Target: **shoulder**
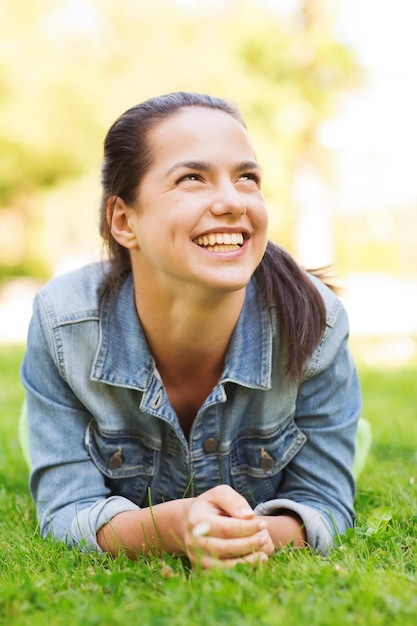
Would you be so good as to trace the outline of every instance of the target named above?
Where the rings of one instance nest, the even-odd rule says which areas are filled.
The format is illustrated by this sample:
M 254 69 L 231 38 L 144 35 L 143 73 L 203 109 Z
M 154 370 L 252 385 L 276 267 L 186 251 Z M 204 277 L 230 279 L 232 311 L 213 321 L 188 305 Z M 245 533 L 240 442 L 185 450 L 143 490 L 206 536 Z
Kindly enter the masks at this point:
M 322 297 L 325 304 L 326 312 L 326 326 L 320 341 L 313 354 L 306 364 L 305 371 L 306 378 L 308 378 L 327 368 L 333 363 L 335 359 L 344 355 L 348 355 L 349 322 L 346 310 L 338 295 L 328 287 L 318 278 L 309 274 L 310 279 L 312 280 Z
M 82 315 L 89 313 L 98 312 L 105 285 L 105 281 L 108 268 L 108 264 L 98 263 L 92 263 L 67 273 L 57 276 L 44 285 L 38 293 L 35 299 L 35 308 L 37 303 L 42 303 L 42 307 L 46 309 L 49 315 L 59 319 L 63 317 Z
M 326 325 L 332 327 L 340 316 L 345 314 L 343 303 L 335 292 L 326 285 L 323 281 L 313 274 L 308 273 L 307 275 L 322 297 L 326 311 Z

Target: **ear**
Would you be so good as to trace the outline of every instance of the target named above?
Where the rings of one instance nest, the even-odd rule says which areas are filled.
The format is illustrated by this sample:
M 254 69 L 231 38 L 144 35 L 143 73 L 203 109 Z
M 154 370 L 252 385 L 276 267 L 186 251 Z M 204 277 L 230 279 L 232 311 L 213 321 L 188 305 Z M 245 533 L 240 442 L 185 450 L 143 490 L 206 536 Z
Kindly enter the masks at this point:
M 109 224 L 111 233 L 114 239 L 121 245 L 126 248 L 130 249 L 137 246 L 136 234 L 132 226 L 132 216 L 137 210 L 129 206 L 118 196 L 111 196 L 108 201 L 106 211 L 108 224 Z

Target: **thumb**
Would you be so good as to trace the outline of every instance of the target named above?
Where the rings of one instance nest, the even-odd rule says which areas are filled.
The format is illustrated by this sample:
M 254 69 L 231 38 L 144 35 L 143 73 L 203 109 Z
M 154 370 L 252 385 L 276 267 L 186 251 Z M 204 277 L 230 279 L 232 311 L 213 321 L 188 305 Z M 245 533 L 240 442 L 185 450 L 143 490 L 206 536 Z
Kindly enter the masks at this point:
M 252 519 L 256 515 L 247 500 L 240 494 L 231 487 L 227 485 L 220 485 L 208 491 L 207 494 L 211 502 L 221 509 L 226 516 L 243 519 Z

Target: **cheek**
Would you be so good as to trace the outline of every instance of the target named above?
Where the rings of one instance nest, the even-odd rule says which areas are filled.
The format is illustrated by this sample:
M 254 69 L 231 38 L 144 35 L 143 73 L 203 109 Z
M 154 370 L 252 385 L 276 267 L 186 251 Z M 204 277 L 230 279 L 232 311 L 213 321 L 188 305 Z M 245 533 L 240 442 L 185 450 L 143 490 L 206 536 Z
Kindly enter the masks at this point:
M 266 232 L 268 228 L 269 222 L 269 214 L 265 203 L 259 206 L 259 207 L 256 213 L 256 226 L 259 232 Z
M 258 213 L 258 219 L 255 225 L 256 232 L 257 246 L 260 256 L 260 260 L 265 252 L 267 245 L 268 241 L 269 229 L 268 231 L 269 223 L 269 214 L 265 206 L 264 209 Z

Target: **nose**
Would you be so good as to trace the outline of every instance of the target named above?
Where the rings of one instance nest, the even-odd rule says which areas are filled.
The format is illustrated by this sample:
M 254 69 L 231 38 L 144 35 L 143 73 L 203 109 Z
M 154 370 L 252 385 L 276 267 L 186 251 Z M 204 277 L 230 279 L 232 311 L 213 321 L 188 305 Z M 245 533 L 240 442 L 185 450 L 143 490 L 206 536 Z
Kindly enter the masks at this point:
M 239 217 L 246 213 L 246 204 L 243 196 L 235 187 L 232 182 L 224 183 L 217 189 L 211 205 L 211 211 L 215 216 L 227 215 Z

